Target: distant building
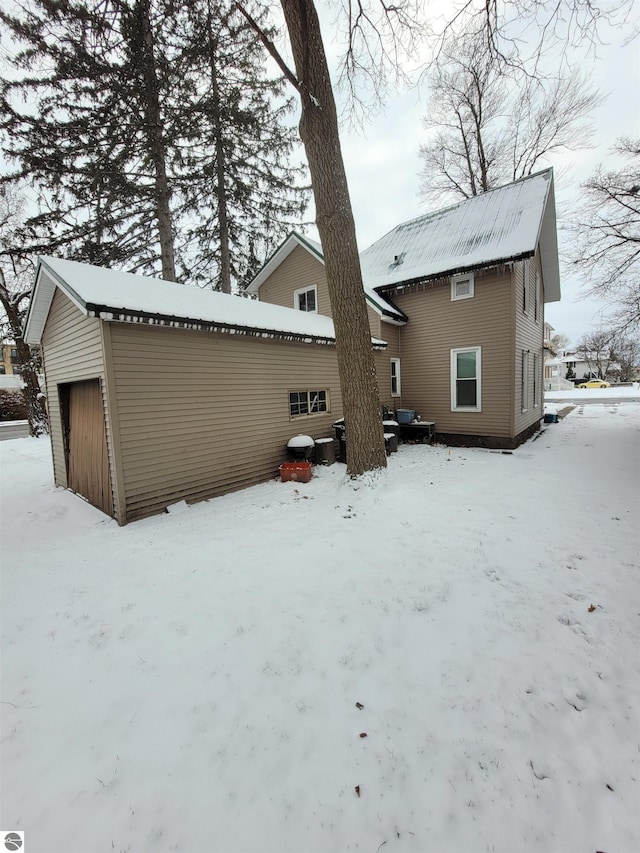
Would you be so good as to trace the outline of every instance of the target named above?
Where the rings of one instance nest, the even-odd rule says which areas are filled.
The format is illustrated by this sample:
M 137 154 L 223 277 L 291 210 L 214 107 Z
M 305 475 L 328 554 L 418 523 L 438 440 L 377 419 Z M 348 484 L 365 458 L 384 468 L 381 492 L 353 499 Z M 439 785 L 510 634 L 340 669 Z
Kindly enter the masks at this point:
M 18 370 L 17 367 L 19 363 L 17 350 L 13 342 L 5 342 L 0 345 L 0 375 L 11 375 L 18 374 Z

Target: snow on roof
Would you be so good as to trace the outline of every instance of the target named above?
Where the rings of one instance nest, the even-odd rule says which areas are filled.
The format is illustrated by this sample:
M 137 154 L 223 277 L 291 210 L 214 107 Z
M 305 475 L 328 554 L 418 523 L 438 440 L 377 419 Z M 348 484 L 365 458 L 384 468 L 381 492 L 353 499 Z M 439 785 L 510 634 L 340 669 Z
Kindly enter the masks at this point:
M 553 171 L 549 169 L 435 212 L 401 224 L 373 244 L 361 254 L 363 278 L 367 287 L 378 288 L 426 278 L 466 271 L 503 262 L 533 256 L 542 238 L 543 270 L 547 302 L 560 299 L 553 193 Z
M 248 329 L 312 339 L 330 341 L 336 340 L 333 322 L 329 317 L 265 303 L 242 297 L 66 260 L 50 257 L 40 257 L 34 291 L 25 330 L 25 339 L 30 343 L 39 343 L 55 290 L 57 286 L 88 316 L 98 316 L 106 320 L 121 318 L 131 315 L 131 319 L 141 316 L 180 324 L 191 325 L 199 323 L 241 329 Z M 384 345 L 383 341 L 372 339 L 373 345 Z
M 301 238 L 323 259 L 324 257 L 321 243 L 306 236 Z

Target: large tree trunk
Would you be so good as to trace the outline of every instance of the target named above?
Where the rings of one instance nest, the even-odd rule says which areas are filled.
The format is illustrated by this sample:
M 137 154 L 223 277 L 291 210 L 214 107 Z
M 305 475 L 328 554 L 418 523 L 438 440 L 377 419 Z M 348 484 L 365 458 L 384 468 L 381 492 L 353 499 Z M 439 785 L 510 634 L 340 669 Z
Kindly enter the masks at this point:
M 153 41 L 151 26 L 149 0 L 139 0 L 137 5 L 142 43 L 142 58 L 145 87 L 145 108 L 147 129 L 148 149 L 154 166 L 155 178 L 155 190 L 154 195 L 161 252 L 162 276 L 165 280 L 176 281 L 173 235 L 170 210 L 170 194 L 166 168 L 165 151 Z
M 215 138 L 216 162 L 216 197 L 219 226 L 220 252 L 220 289 L 226 293 L 231 293 L 231 270 L 227 200 L 225 180 L 225 167 L 226 163 L 223 138 L 220 97 L 218 82 L 218 69 L 216 45 L 214 40 L 213 21 L 209 5 L 207 22 L 209 46 L 209 64 L 212 100 L 213 104 L 212 126 Z
M 50 431 L 48 418 L 44 403 L 44 395 L 41 390 L 32 352 L 27 344 L 25 344 L 21 337 L 16 336 L 15 342 L 18 355 L 20 375 L 25 385 L 22 391 L 26 406 L 30 435 L 35 436 L 46 434 Z
M 335 329 L 338 364 L 344 406 L 348 473 L 355 475 L 386 466 L 386 459 L 379 396 L 353 217 L 341 149 L 335 103 L 317 14 L 312 0 L 281 0 L 294 58 L 302 104 L 300 132 L 308 160 L 316 206 L 317 225 L 321 240 Z
M 23 341 L 22 320 L 20 309 L 20 304 L 26 296 L 9 294 L 4 277 L 0 272 L 0 303 L 5 311 L 14 341 L 18 357 L 18 371 L 25 385 L 22 392 L 27 412 L 30 434 L 36 436 L 48 433 L 49 427 L 47 414 L 44 403 L 44 397 L 41 391 L 34 359 L 30 347 Z

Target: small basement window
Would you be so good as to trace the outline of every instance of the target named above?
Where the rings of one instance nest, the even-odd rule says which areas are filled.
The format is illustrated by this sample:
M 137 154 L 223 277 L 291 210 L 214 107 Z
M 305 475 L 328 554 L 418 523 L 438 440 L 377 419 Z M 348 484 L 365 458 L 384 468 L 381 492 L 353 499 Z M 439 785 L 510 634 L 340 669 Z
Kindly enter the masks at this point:
M 472 272 L 464 275 L 456 275 L 451 277 L 451 301 L 473 298 L 474 294 L 474 276 Z
M 315 285 L 310 287 L 299 289 L 294 291 L 294 308 L 306 312 L 312 312 L 317 313 L 317 289 Z
M 326 390 L 315 390 L 295 391 L 289 392 L 289 403 L 290 417 L 294 418 L 322 413 L 330 411 L 329 404 L 329 392 Z

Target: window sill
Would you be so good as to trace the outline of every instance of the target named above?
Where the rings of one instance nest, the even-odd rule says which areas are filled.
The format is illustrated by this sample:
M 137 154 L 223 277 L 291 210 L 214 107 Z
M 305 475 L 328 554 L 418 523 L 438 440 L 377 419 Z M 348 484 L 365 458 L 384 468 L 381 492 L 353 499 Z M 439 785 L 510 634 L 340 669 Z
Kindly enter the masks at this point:
M 329 415 L 332 413 L 329 411 L 324 411 L 322 412 L 307 413 L 305 414 L 293 415 L 289 415 L 290 421 L 296 421 L 304 419 L 315 418 L 324 415 Z

